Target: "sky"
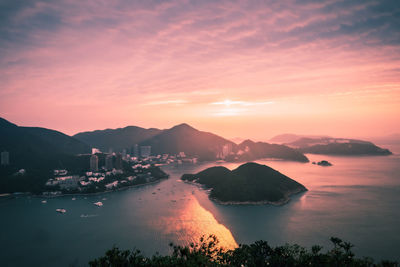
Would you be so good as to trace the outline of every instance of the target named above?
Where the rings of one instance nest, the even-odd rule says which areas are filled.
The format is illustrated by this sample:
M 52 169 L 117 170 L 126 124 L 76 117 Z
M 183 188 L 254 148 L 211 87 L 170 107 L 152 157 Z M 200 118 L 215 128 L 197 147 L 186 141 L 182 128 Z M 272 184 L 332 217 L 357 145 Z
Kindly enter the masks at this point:
M 132 1 L 125 0 L 83 1 L 33 1 L 0 0 L 0 116 L 19 125 L 44 127 L 58 130 L 71 135 L 81 131 L 123 127 L 130 125 L 165 129 L 184 122 L 201 130 L 213 132 L 228 138 L 238 137 L 265 140 L 279 133 L 321 134 L 339 137 L 355 137 L 378 136 L 400 132 L 400 1 L 376 0 L 354 1 L 341 0 L 319 1 L 306 0 L 270 1 L 216 1 L 212 0 Z

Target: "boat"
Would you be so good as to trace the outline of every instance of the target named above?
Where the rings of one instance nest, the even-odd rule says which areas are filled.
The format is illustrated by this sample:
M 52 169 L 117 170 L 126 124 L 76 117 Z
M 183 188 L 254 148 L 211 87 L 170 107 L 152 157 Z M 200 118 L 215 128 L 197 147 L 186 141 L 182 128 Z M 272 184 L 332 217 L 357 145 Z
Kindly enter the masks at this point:
M 41 203 L 47 203 L 47 200 L 42 200 Z
M 94 205 L 98 206 L 99 207 L 103 206 L 103 203 L 99 201 L 99 202 L 94 203 Z
M 56 212 L 62 213 L 62 214 L 66 213 L 66 210 L 64 209 L 56 209 Z
M 74 198 L 73 196 L 72 200 L 76 200 L 75 196 Z

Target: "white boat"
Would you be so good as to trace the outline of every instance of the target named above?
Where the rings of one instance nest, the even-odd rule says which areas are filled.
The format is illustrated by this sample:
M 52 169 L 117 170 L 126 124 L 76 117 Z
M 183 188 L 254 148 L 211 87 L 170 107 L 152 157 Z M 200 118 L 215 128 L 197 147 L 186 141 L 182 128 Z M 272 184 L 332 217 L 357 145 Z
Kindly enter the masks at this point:
M 75 196 L 74 198 L 73 196 L 72 200 L 76 200 Z
M 103 206 L 103 203 L 99 201 L 99 202 L 94 203 L 94 205 L 98 206 L 99 207 Z
M 41 203 L 47 203 L 47 200 L 42 200 Z
M 56 212 L 62 213 L 62 214 L 66 213 L 66 210 L 64 209 L 56 209 Z

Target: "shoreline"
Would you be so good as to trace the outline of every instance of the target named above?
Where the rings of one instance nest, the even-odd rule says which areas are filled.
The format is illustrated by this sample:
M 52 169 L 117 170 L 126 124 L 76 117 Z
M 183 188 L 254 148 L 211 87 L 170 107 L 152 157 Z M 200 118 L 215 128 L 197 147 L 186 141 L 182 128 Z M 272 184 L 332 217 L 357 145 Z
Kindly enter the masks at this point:
M 35 198 L 49 198 L 47 199 L 53 198 L 69 196 L 93 196 L 97 195 L 104 194 L 121 191 L 126 190 L 132 188 L 149 185 L 157 183 L 162 181 L 163 180 L 168 179 L 168 176 L 167 178 L 163 178 L 159 180 L 142 184 L 133 185 L 127 186 L 113 190 L 108 190 L 100 192 L 88 193 L 64 193 L 56 195 L 44 195 L 34 194 L 30 192 L 18 192 L 17 196 L 18 195 L 29 195 Z M 3 196 L 15 196 L 14 193 L 9 193 L 5 194 L 1 194 L 0 197 Z
M 266 205 L 281 206 L 286 204 L 291 200 L 290 196 L 296 195 L 308 191 L 308 189 L 304 187 L 304 189 L 300 188 L 297 190 L 292 191 L 286 194 L 284 199 L 277 201 L 270 201 L 266 200 L 258 201 L 223 201 L 218 199 L 214 197 L 210 197 L 210 193 L 213 188 L 208 188 L 201 184 L 196 182 L 184 180 L 181 179 L 183 182 L 197 186 L 204 190 L 208 195 L 209 199 L 218 204 L 223 205 Z
M 258 201 L 222 201 L 218 199 L 209 197 L 210 199 L 211 200 L 221 205 L 265 205 L 282 206 L 290 202 L 291 198 L 289 197 L 295 195 L 308 191 L 308 189 L 304 189 L 306 190 L 297 190 L 286 194 L 284 199 L 277 201 L 270 201 L 266 200 Z

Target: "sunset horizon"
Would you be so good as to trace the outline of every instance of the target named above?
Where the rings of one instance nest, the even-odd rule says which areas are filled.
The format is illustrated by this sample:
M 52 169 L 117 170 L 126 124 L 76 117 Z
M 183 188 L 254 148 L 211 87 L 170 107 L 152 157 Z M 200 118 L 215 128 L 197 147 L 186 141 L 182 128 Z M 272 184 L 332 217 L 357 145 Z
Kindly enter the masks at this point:
M 255 266 L 328 266 L 399 266 L 400 227 L 400 0 L 264 0 L 96 0 L 82 1 L 60 0 L 0 0 L 0 192 L 1 266 L 144 266 Z
M 228 137 L 248 137 L 261 140 L 282 133 L 319 134 L 346 137 L 371 137 L 399 133 L 400 69 L 397 4 L 390 1 L 367 1 L 360 3 L 338 1 L 316 2 L 287 1 L 283 3 L 225 2 L 214 3 L 185 1 L 150 2 L 110 2 L 101 4 L 36 1 L 11 4 L 6 1 L 0 34 L 3 40 L 0 52 L 3 59 L 0 65 L 0 116 L 20 125 L 35 126 L 55 129 L 70 135 L 83 131 L 138 125 L 142 127 L 168 128 L 182 122 Z

